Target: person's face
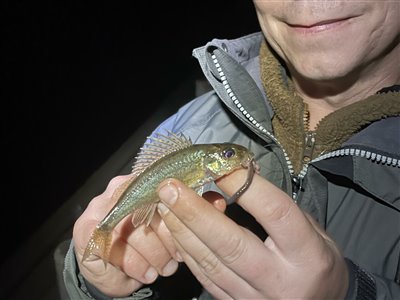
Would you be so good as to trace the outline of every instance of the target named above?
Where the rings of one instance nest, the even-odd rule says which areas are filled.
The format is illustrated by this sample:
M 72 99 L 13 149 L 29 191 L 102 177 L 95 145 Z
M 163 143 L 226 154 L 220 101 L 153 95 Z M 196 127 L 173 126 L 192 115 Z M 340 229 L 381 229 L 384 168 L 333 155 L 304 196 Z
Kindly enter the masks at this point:
M 371 62 L 379 62 L 386 53 L 397 46 L 396 55 L 398 59 L 397 64 L 399 64 L 400 16 L 400 0 L 368 0 L 358 1 L 344 0 L 340 1 L 328 0 L 284 0 L 280 1 L 272 0 L 253 0 L 261 28 L 270 44 L 274 49 L 287 63 L 291 71 L 295 70 L 304 77 L 315 80 L 329 80 L 337 78 L 341 78 Z

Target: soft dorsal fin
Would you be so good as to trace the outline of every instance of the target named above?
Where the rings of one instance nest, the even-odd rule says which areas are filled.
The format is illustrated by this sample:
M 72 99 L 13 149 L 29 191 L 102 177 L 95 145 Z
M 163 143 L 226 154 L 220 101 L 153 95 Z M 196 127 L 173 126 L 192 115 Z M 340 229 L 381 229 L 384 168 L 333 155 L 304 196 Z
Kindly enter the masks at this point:
M 171 153 L 188 147 L 192 145 L 192 141 L 186 137 L 182 134 L 179 135 L 167 130 L 167 135 L 156 133 L 152 136 L 148 136 L 148 140 L 140 150 L 140 151 L 136 157 L 136 160 L 132 168 L 132 174 L 138 175 L 155 162 L 165 156 Z

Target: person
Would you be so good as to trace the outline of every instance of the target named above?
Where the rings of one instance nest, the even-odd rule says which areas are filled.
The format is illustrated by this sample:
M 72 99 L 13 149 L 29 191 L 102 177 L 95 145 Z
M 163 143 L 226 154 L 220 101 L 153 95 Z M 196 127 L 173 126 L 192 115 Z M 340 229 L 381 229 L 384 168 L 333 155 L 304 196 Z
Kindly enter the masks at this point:
M 153 132 L 173 131 L 189 137 L 195 143 L 234 142 L 246 146 L 253 152 L 260 167 L 260 174 L 255 174 L 249 187 L 236 202 L 267 234 L 262 238 L 243 224 L 223 212 L 232 205 L 226 202 L 242 184 L 247 175 L 246 170 L 238 170 L 207 186 L 202 197 L 176 179 L 167 179 L 158 186 L 159 203 L 151 225 L 134 228 L 129 218 L 124 219 L 114 230 L 109 264 L 105 267 L 101 258 L 93 256 L 82 264 L 81 259 L 91 232 L 112 206 L 110 199 L 114 190 L 133 175 L 122 175 L 112 179 L 104 193 L 93 199 L 74 225 L 71 247 L 66 256 L 64 276 L 66 289 L 72 299 L 154 299 L 163 296 L 152 291 L 152 284 L 175 274 L 183 262 L 202 286 L 201 299 L 400 299 L 400 85 L 400 1 L 269 1 L 253 0 L 261 30 L 236 39 L 215 39 L 193 51 L 212 89 L 182 107 L 158 126 Z

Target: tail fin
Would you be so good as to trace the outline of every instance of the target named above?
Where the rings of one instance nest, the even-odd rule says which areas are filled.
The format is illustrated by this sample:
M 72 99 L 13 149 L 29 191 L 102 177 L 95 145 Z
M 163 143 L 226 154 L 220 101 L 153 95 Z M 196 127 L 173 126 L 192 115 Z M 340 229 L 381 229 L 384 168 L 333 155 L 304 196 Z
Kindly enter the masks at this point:
M 111 240 L 112 236 L 111 233 L 111 229 L 106 226 L 99 226 L 94 230 L 88 243 L 82 258 L 83 263 L 89 256 L 93 254 L 101 257 L 106 267 L 111 249 Z

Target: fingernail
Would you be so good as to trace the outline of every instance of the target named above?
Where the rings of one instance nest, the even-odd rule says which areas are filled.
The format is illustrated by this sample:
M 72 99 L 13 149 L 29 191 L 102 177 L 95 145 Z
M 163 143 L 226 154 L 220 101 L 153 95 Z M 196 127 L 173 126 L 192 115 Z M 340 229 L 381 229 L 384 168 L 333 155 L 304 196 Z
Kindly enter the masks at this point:
M 169 206 L 173 205 L 176 201 L 178 197 L 178 192 L 176 187 L 171 183 L 168 183 L 163 186 L 160 189 L 158 193 L 161 201 L 162 201 Z
M 157 278 L 158 274 L 155 268 L 151 267 L 150 267 L 145 274 L 145 277 L 148 282 L 152 282 Z
M 158 203 L 157 208 L 160 215 L 163 216 L 168 213 L 169 209 L 162 203 L 160 203 L 162 202 Z
M 171 259 L 163 269 L 162 272 L 163 276 L 169 276 L 171 275 L 177 270 L 178 266 L 178 262 L 173 259 Z
M 178 252 L 179 251 L 175 252 L 175 254 L 177 261 L 182 262 L 183 262 L 183 259 L 180 253 Z

